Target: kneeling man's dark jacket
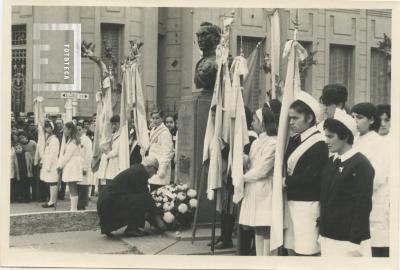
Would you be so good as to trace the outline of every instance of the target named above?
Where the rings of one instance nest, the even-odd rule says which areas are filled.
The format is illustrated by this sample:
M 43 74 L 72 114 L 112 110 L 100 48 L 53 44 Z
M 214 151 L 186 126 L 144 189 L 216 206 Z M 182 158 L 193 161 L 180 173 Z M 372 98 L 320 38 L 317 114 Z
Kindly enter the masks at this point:
M 149 176 L 143 165 L 137 164 L 120 173 L 113 179 L 111 183 L 105 186 L 100 192 L 97 204 L 98 215 L 100 219 L 100 225 L 102 233 L 108 233 L 127 225 L 131 225 L 139 227 L 144 226 L 145 214 L 148 212 L 153 215 L 157 213 L 157 209 L 148 189 L 148 180 Z

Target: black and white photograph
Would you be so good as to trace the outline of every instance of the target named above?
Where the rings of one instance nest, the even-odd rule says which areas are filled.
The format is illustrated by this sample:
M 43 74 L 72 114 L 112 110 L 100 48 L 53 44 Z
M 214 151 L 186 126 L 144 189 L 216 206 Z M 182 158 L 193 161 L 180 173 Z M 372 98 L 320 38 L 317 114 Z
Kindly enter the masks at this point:
M 398 22 L 399 3 L 383 4 L 376 2 L 332 6 L 297 4 L 282 6 L 277 3 L 222 4 L 208 7 L 192 2 L 171 5 L 128 2 L 124 4 L 77 2 L 53 5 L 21 1 L 16 4 L 7 1 L 3 7 L 2 118 L 2 223 L 8 239 L 2 246 L 1 265 L 24 267 L 130 267 L 218 269 L 222 268 L 259 269 L 329 269 L 356 268 L 363 264 L 366 269 L 396 269 L 398 265 L 399 175 L 398 80 L 391 70 L 398 72 L 398 61 L 392 61 L 392 43 L 397 46 L 394 55 L 398 58 L 395 17 Z M 155 255 L 186 255 L 182 257 L 159 256 Z

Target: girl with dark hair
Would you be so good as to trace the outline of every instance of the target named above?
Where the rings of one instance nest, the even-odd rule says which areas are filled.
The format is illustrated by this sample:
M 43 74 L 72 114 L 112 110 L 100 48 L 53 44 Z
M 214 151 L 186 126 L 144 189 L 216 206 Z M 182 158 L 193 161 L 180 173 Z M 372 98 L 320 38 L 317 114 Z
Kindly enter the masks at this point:
M 57 170 L 60 174 L 62 171 L 62 181 L 68 184 L 69 189 L 70 193 L 71 205 L 71 211 L 77 211 L 78 199 L 78 193 L 77 182 L 81 181 L 83 180 L 82 175 L 83 168 L 81 159 L 79 146 L 80 144 L 80 140 L 76 126 L 71 122 L 66 122 L 64 129 L 64 136 L 63 141 L 61 147 L 60 154 L 57 166 Z
M 58 195 L 57 184 L 58 180 L 57 163 L 59 152 L 60 147 L 60 143 L 57 137 L 54 133 L 54 126 L 53 122 L 49 121 L 45 121 L 44 127 L 45 133 L 45 143 L 43 155 L 41 158 L 40 165 L 41 168 L 40 173 L 40 180 L 49 184 L 50 197 L 48 202 L 42 205 L 43 208 L 49 208 L 53 207 L 57 200 Z
M 335 114 L 334 119 L 326 119 L 324 123 L 324 127 L 326 138 L 326 142 L 332 155 L 322 171 L 321 196 L 320 202 L 321 207 L 319 223 L 321 251 L 321 256 L 326 257 L 342 257 L 369 256 L 370 252 L 369 240 L 370 238 L 370 223 L 369 219 L 372 206 L 372 193 L 374 173 L 373 167 L 365 156 L 352 147 L 354 138 L 357 133 L 356 123 L 349 115 L 343 114 Z
M 378 114 L 380 118 L 380 122 L 379 135 L 384 136 L 388 135 L 390 133 L 391 121 L 391 105 L 387 104 L 382 104 L 377 106 Z
M 253 143 L 250 150 L 249 156 L 245 158 L 247 170 L 244 176 L 245 187 L 244 188 L 244 196 L 241 204 L 241 208 L 239 220 L 239 224 L 255 228 L 255 234 L 256 252 L 257 256 L 268 256 L 270 253 L 270 230 L 272 210 L 272 184 L 274 160 L 276 142 L 277 128 L 275 118 L 273 113 L 267 106 L 262 109 L 257 110 L 253 117 L 252 128 L 258 134 L 258 138 Z
M 373 186 L 372 209 L 370 219 L 371 243 L 373 256 L 389 256 L 389 198 L 388 167 L 386 142 L 377 132 L 380 126 L 380 119 L 376 107 L 371 103 L 358 103 L 351 109 L 353 117 L 356 121 L 359 135 L 355 140 L 354 147 L 360 152 L 366 156 L 371 163 L 375 171 L 375 176 L 373 180 Z
M 289 250 L 289 255 L 303 255 L 310 256 L 318 254 L 320 250 L 318 239 L 318 229 L 316 224 L 320 209 L 319 201 L 320 197 L 321 172 L 323 167 L 328 160 L 329 155 L 328 148 L 325 143 L 325 138 L 318 130 L 316 126 L 316 120 L 320 112 L 319 104 L 311 95 L 301 90 L 298 95 L 298 99 L 291 104 L 289 110 L 289 124 L 292 134 L 297 134 L 290 138 L 284 156 L 285 178 L 284 183 L 286 187 L 287 197 L 287 211 L 285 214 L 287 217 L 287 228 L 284 235 L 284 247 Z

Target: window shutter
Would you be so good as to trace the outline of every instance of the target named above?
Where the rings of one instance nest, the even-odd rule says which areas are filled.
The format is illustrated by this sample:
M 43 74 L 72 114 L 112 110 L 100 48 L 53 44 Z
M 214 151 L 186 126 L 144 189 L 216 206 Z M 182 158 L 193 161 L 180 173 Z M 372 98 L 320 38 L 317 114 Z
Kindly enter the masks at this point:
M 371 48 L 371 59 L 370 78 L 370 82 L 371 102 L 375 104 L 386 104 L 390 103 L 390 86 L 388 74 L 388 61 L 384 53 L 375 48 Z

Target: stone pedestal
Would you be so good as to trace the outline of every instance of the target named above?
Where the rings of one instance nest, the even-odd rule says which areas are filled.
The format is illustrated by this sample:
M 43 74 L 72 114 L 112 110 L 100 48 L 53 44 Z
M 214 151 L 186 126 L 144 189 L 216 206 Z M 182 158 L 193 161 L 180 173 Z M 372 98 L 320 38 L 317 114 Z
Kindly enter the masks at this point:
M 186 183 L 192 188 L 198 190 L 201 176 L 203 152 L 203 146 L 205 133 L 212 96 L 211 93 L 193 93 L 193 96 L 184 97 L 181 99 L 179 107 L 179 123 L 178 146 L 177 161 L 176 168 L 178 171 L 177 176 L 180 182 Z M 209 201 L 206 197 L 206 188 L 207 184 L 205 183 L 200 202 L 199 223 L 211 223 L 212 219 L 213 209 L 212 201 Z M 204 181 L 207 181 L 206 176 Z

